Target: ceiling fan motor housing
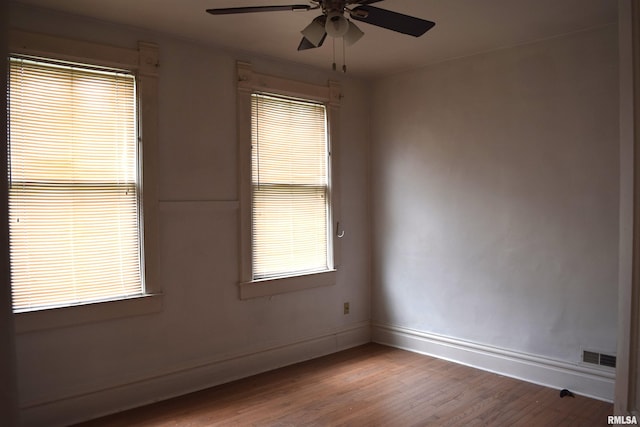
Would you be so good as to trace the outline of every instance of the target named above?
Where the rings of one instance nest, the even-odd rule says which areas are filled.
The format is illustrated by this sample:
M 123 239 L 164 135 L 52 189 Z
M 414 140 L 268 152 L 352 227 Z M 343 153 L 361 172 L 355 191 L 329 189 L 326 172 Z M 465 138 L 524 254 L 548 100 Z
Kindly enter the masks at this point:
M 346 6 L 346 0 L 325 0 L 321 2 L 323 11 L 327 14 L 334 12 L 339 12 L 337 13 L 343 14 Z

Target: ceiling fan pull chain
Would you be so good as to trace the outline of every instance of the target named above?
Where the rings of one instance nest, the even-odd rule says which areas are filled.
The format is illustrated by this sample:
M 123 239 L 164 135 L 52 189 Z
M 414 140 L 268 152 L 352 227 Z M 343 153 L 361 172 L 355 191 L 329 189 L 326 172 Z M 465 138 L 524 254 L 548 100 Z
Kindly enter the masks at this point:
M 343 48 L 343 64 L 342 68 L 344 74 L 345 73 L 347 72 L 346 57 L 346 45 L 344 37 L 342 39 L 343 43 L 341 44 L 343 44 L 342 48 Z
M 333 52 L 333 62 L 332 67 L 333 71 L 336 71 L 337 67 L 336 63 L 335 38 L 332 38 Z

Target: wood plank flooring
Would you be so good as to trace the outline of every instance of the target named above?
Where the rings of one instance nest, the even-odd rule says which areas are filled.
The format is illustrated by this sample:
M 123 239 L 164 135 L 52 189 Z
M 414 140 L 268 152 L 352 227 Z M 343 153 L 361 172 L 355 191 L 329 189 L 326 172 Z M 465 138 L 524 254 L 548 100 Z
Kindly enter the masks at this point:
M 543 387 L 426 356 L 375 344 L 368 344 L 363 346 L 262 374 L 177 398 L 78 425 L 84 427 L 170 427 L 233 426 L 524 426 L 607 426 L 607 416 L 613 414 L 613 405 L 581 396 L 560 398 L 558 390 Z

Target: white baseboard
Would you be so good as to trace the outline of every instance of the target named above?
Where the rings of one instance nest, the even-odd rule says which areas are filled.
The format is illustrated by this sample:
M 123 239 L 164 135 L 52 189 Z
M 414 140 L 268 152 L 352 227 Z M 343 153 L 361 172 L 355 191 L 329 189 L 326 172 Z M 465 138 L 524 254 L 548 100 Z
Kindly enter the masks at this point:
M 140 379 L 129 383 L 52 399 L 47 401 L 26 403 L 21 409 L 21 427 L 48 427 L 63 426 L 122 411 L 219 385 L 235 380 L 329 354 L 371 342 L 370 322 L 362 322 L 340 330 L 271 348 L 258 350 L 249 354 L 242 354 L 172 370 L 150 378 Z
M 609 402 L 613 401 L 614 396 L 615 374 L 613 370 L 600 369 L 551 359 L 539 356 L 479 344 L 395 326 L 376 324 L 372 324 L 372 341 L 378 343 L 395 347 L 447 360 L 487 371 L 560 390 L 566 388 L 577 394 Z

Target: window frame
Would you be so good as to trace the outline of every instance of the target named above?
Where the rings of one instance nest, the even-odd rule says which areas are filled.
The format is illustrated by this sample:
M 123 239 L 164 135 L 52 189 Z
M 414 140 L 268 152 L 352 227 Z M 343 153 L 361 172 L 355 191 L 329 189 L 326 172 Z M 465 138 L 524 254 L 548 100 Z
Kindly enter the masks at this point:
M 89 303 L 15 313 L 17 333 L 74 325 L 84 323 L 158 312 L 162 307 L 162 296 L 158 272 L 159 264 L 158 255 L 159 228 L 157 176 L 158 104 L 157 98 L 158 86 L 158 46 L 152 43 L 138 42 L 136 49 L 125 48 L 65 38 L 15 29 L 9 31 L 9 55 L 22 55 L 131 71 L 136 77 L 137 94 L 138 146 L 138 164 L 141 225 L 141 273 L 143 284 L 143 295 L 93 303 Z
M 251 63 L 237 62 L 237 106 L 239 161 L 239 196 L 240 212 L 239 231 L 240 235 L 239 296 L 242 300 L 268 296 L 335 284 L 340 260 L 340 234 L 336 231 L 340 229 L 339 162 L 339 139 L 338 135 L 339 123 L 339 109 L 342 96 L 339 83 L 330 80 L 326 85 L 320 85 L 287 79 L 254 72 Z M 251 182 L 251 97 L 253 93 L 271 94 L 325 104 L 327 119 L 327 134 L 329 154 L 328 165 L 329 183 L 329 204 L 328 235 L 333 236 L 328 243 L 334 268 L 323 271 L 280 277 L 253 280 L 252 265 L 252 219 Z

